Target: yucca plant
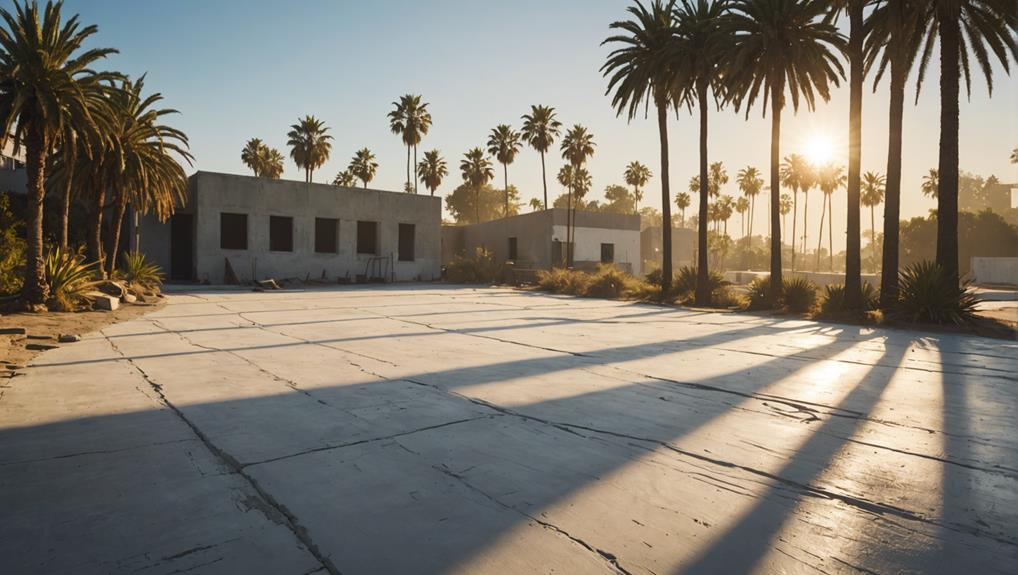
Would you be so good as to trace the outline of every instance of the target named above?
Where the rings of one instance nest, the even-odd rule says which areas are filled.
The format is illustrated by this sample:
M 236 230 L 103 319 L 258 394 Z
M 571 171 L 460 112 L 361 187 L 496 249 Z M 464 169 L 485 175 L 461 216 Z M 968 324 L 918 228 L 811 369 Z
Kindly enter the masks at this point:
M 766 277 L 756 277 L 748 286 L 746 296 L 748 300 L 748 309 L 753 310 L 771 309 L 770 294 L 770 279 L 767 275 Z
M 58 247 L 48 253 L 44 262 L 47 282 L 50 287 L 50 298 L 47 306 L 57 311 L 76 311 L 86 295 L 98 282 L 94 279 L 99 271 L 97 262 L 85 263 L 83 255 L 79 252 L 66 252 Z
M 138 251 L 124 252 L 120 267 L 120 277 L 130 284 L 136 284 L 148 288 L 152 288 L 161 285 L 163 278 L 163 272 L 159 266 L 151 262 L 149 262 L 144 254 Z
M 783 301 L 785 305 L 790 311 L 800 313 L 807 312 L 813 309 L 816 304 L 818 288 L 812 281 L 802 277 L 794 277 L 783 281 Z
M 695 291 L 698 271 L 697 267 L 693 266 L 682 266 L 676 274 L 673 285 L 675 294 L 685 295 Z M 711 294 L 714 294 L 720 290 L 730 285 L 721 273 L 715 270 L 709 270 L 707 286 Z
M 894 318 L 914 322 L 963 325 L 973 323 L 976 318 L 975 311 L 979 301 L 970 288 L 970 282 L 966 280 L 959 286 L 954 283 L 950 275 L 937 263 L 930 261 L 922 261 L 908 267 L 899 273 L 898 298 L 890 315 Z
M 834 284 L 825 286 L 823 301 L 821 303 L 821 313 L 825 315 L 839 312 L 844 309 L 845 289 L 843 284 Z

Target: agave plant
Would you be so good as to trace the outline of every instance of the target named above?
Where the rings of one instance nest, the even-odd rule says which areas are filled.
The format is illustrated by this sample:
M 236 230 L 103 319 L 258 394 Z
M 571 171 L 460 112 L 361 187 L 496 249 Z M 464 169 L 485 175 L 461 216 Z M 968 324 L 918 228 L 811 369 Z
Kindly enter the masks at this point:
M 698 272 L 697 266 L 682 266 L 675 275 L 674 286 L 675 293 L 680 294 L 688 294 L 695 291 Z M 721 273 L 715 270 L 708 270 L 708 288 L 711 294 L 714 294 L 720 290 L 730 285 Z
M 951 276 L 937 263 L 930 261 L 922 261 L 908 267 L 899 273 L 898 299 L 890 315 L 895 318 L 913 322 L 920 322 L 961 325 L 973 323 L 976 318 L 975 311 L 979 301 L 970 288 L 970 282 L 966 281 L 959 285 L 954 283 Z
M 124 252 L 122 262 L 120 268 L 120 276 L 128 283 L 150 288 L 160 286 L 163 280 L 163 272 L 159 266 L 147 260 L 145 255 L 137 250 L 132 252 Z
M 746 296 L 748 300 L 748 309 L 753 310 L 758 310 L 767 309 L 772 307 L 770 299 L 770 279 L 768 275 L 767 277 L 756 277 L 748 286 Z
M 813 309 L 817 302 L 818 288 L 812 281 L 802 277 L 794 277 L 784 281 L 783 286 L 782 295 L 784 303 L 790 311 L 800 313 L 807 312 Z
M 77 309 L 87 293 L 98 283 L 94 279 L 99 270 L 97 262 L 85 263 L 85 257 L 79 252 L 72 253 L 63 250 L 58 247 L 47 254 L 44 262 L 47 282 L 50 287 L 50 299 L 47 303 L 49 308 L 59 311 L 73 311 Z

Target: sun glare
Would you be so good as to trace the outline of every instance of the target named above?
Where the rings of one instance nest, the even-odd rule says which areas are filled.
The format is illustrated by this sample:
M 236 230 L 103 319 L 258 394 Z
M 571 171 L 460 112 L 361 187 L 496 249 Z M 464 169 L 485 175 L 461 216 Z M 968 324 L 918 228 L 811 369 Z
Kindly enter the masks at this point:
M 818 134 L 808 140 L 804 150 L 804 154 L 813 165 L 817 166 L 825 164 L 833 159 L 834 153 L 834 144 L 830 137 Z

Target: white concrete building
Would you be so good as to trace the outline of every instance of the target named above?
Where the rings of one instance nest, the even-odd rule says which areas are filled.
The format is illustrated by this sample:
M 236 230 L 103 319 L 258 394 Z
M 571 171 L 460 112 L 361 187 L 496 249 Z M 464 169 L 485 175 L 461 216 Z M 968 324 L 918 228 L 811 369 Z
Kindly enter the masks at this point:
M 440 198 L 429 196 L 207 172 L 199 172 L 190 177 L 187 202 L 164 224 L 151 217 L 141 217 L 138 241 L 132 234 L 132 243 L 163 268 L 171 280 L 198 281 L 220 284 L 230 280 L 228 269 L 242 282 L 270 278 L 324 278 L 330 281 L 427 281 L 440 278 Z

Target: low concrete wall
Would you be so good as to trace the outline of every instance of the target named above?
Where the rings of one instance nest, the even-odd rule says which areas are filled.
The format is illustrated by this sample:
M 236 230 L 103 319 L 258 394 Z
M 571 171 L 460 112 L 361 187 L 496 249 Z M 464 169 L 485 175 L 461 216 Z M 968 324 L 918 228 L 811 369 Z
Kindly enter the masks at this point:
M 790 271 L 792 270 L 783 270 L 783 276 L 786 280 L 793 277 L 802 277 L 808 279 L 820 288 L 830 285 L 844 284 L 844 273 Z M 765 278 L 770 276 L 770 272 L 750 271 L 727 271 L 723 273 L 727 280 L 737 285 L 750 284 L 755 278 Z M 873 274 L 861 274 L 862 283 L 869 283 L 875 288 L 879 288 L 881 276 Z
M 1018 285 L 1018 257 L 972 257 L 971 262 L 971 273 L 974 283 L 981 284 L 1006 285 Z

